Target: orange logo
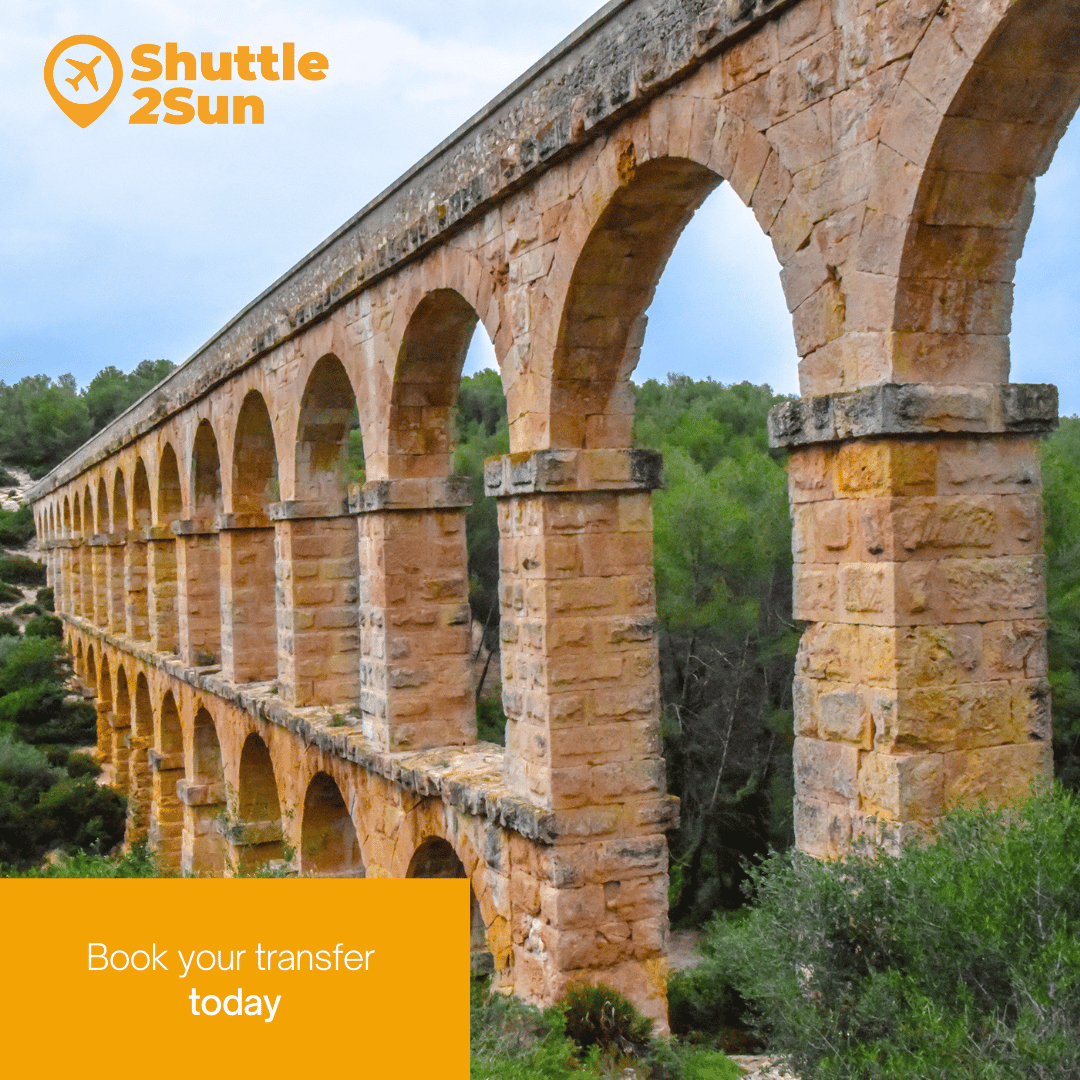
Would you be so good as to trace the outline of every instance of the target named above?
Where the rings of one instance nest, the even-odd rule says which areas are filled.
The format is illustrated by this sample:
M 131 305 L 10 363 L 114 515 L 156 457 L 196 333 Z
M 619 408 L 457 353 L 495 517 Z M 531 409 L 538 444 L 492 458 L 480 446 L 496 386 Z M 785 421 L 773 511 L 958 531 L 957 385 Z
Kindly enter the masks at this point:
M 54 101 L 69 118 L 82 128 L 86 128 L 101 115 L 117 95 L 123 78 L 123 70 L 120 58 L 112 46 L 102 39 L 91 35 L 75 35 L 64 39 L 53 48 L 46 61 L 44 72 L 45 83 Z M 107 59 L 109 67 L 101 64 L 103 58 Z

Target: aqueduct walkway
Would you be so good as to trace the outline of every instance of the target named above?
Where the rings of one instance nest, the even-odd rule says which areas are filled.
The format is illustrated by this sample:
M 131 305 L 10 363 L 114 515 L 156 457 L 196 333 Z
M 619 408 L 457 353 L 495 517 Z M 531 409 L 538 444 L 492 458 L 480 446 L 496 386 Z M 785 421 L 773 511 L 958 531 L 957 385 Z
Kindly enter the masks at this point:
M 241 313 L 178 371 L 35 487 L 37 526 L 81 676 L 97 690 L 100 752 L 130 799 L 130 836 L 145 833 L 173 865 L 213 872 L 294 849 L 301 869 L 335 874 L 467 873 L 500 981 L 532 1001 L 551 1002 L 573 978 L 607 979 L 654 1015 L 663 1015 L 668 830 L 675 818 L 661 760 L 650 503 L 659 463 L 632 449 L 633 371 L 654 286 L 685 222 L 717 183 L 729 181 L 773 242 L 797 340 L 803 398 L 773 416 L 773 440 L 791 448 L 797 617 L 807 622 L 796 675 L 798 844 L 826 856 L 868 832 L 889 843 L 963 797 L 1013 798 L 1050 770 L 1038 434 L 1055 422 L 1054 388 L 1007 384 L 1011 280 L 1031 212 L 1034 177 L 1046 168 L 1080 95 L 1080 0 L 625 0 L 607 7 Z M 451 415 L 465 350 L 477 319 L 495 344 L 509 411 L 512 455 L 488 464 L 487 493 L 499 500 L 505 748 L 475 744 L 463 523 L 467 495 L 450 476 Z M 368 481 L 350 494 L 341 468 L 345 430 L 358 402 Z

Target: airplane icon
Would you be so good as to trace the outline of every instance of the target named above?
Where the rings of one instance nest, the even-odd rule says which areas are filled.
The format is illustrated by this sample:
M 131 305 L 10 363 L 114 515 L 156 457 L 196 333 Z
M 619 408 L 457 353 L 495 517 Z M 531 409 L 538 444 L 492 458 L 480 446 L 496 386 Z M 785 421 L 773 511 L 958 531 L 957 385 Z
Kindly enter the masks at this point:
M 88 78 L 94 91 L 98 90 L 96 75 L 93 69 L 101 58 L 100 54 L 89 62 L 82 62 L 68 58 L 66 62 L 76 68 L 78 73 L 75 77 L 64 79 L 67 83 L 71 84 L 74 90 L 78 90 L 79 84 L 84 77 Z

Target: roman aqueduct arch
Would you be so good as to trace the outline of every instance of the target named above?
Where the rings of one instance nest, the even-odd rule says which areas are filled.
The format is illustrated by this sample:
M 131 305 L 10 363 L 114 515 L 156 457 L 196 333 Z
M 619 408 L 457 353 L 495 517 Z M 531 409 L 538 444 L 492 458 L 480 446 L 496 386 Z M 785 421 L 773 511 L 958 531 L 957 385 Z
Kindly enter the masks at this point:
M 865 834 L 892 845 L 961 798 L 1015 799 L 1051 771 L 1038 436 L 1056 421 L 1055 389 L 1007 383 L 1011 282 L 1032 208 L 1034 178 L 1047 166 L 1080 96 L 1080 0 L 616 0 L 248 307 L 178 371 L 38 484 L 32 493 L 40 538 L 80 675 L 97 691 L 100 756 L 129 800 L 129 838 L 147 835 L 169 865 L 215 873 L 293 849 L 304 872 L 353 875 L 466 874 L 500 984 L 533 1001 L 553 1001 L 573 979 L 605 979 L 663 1018 L 668 830 L 676 820 L 660 754 L 650 492 L 662 481 L 657 456 L 632 448 L 632 374 L 653 289 L 684 224 L 711 189 L 725 180 L 751 209 L 774 246 L 801 360 L 802 398 L 774 412 L 770 436 L 789 450 L 796 567 L 795 615 L 806 623 L 796 676 L 797 843 L 827 857 Z M 499 501 L 505 749 L 477 742 L 471 697 L 463 488 L 450 473 L 450 418 L 466 345 L 477 322 L 494 342 L 507 399 L 512 455 L 487 463 L 486 490 Z M 354 406 L 359 410 L 368 479 L 350 492 L 342 472 L 342 441 Z

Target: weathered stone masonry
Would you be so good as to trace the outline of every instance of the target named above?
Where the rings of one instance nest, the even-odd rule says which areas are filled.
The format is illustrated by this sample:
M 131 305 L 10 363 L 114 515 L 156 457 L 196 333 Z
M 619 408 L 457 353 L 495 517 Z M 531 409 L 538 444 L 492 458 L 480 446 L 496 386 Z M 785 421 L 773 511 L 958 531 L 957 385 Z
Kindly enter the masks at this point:
M 170 865 L 218 873 L 292 852 L 302 871 L 350 875 L 467 874 L 500 985 L 549 1003 L 575 978 L 611 981 L 657 1018 L 664 1015 L 667 854 L 664 832 L 676 821 L 660 753 L 650 494 L 660 481 L 659 461 L 632 449 L 633 372 L 654 287 L 683 226 L 714 186 L 729 182 L 773 241 L 798 347 L 803 398 L 773 415 L 773 442 L 790 447 L 797 617 L 807 622 L 796 676 L 798 845 L 833 855 L 864 834 L 891 845 L 959 799 L 1013 799 L 1050 774 L 1038 435 L 1055 423 L 1055 391 L 1007 383 L 1011 284 L 1035 189 L 1080 98 L 1080 0 L 628 0 L 611 4 L 237 316 L 191 360 L 35 487 L 37 526 L 80 676 L 97 692 L 99 751 L 114 785 L 129 793 L 129 840 L 145 834 Z M 474 741 L 463 512 L 471 496 L 450 474 L 452 413 L 463 357 L 477 320 L 494 343 L 507 399 L 512 455 L 488 464 L 486 489 L 499 503 L 506 750 Z M 368 482 L 349 492 L 343 468 L 346 427 L 358 403 Z

